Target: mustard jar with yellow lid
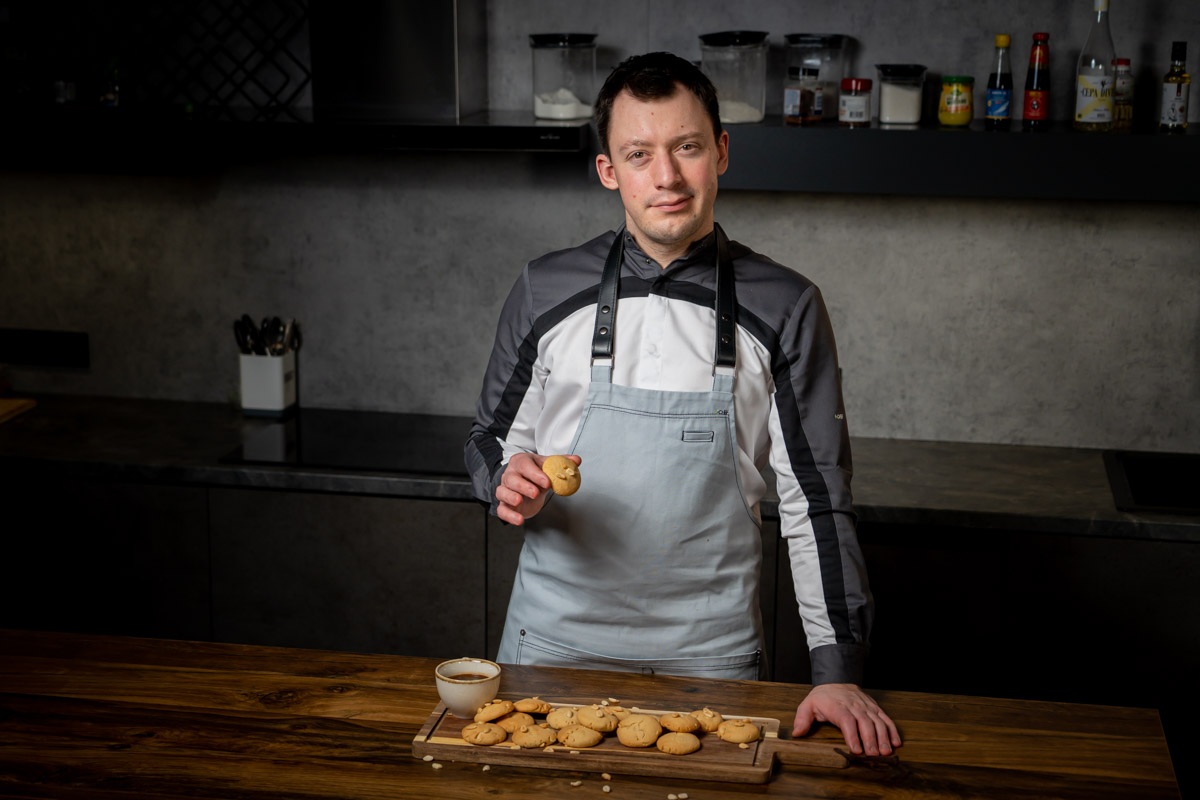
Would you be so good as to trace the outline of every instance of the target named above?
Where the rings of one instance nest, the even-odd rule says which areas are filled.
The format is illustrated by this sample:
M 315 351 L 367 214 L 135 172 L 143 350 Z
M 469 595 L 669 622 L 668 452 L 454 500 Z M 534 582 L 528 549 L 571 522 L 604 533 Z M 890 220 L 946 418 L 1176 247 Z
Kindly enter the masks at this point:
M 942 91 L 940 97 L 938 109 L 938 120 L 941 125 L 949 127 L 960 127 L 969 125 L 973 118 L 973 98 L 974 80 L 973 76 L 967 76 L 948 75 L 942 77 Z

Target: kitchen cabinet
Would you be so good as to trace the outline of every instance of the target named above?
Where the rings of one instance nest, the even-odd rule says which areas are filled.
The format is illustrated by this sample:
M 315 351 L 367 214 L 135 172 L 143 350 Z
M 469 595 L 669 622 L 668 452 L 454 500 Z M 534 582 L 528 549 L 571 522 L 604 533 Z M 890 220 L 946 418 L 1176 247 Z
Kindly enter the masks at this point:
M 484 511 L 474 503 L 259 490 L 215 489 L 210 491 L 212 555 L 213 638 L 220 641 L 400 654 L 457 656 L 485 651 L 486 594 Z
M 0 626 L 173 638 L 207 639 L 211 635 L 208 584 L 209 563 L 206 492 L 200 488 L 59 477 L 51 479 L 20 479 L 11 474 L 6 475 L 3 507 L 3 556 L 0 572 Z

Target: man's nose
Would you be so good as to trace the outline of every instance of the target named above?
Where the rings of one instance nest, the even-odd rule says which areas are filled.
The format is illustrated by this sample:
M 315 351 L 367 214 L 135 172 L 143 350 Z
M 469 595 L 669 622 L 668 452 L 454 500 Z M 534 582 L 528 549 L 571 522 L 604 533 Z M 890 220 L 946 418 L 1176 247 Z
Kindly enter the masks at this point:
M 676 160 L 669 155 L 662 158 L 657 159 L 655 163 L 655 180 L 657 185 L 661 187 L 670 187 L 675 185 L 680 181 L 681 175 Z

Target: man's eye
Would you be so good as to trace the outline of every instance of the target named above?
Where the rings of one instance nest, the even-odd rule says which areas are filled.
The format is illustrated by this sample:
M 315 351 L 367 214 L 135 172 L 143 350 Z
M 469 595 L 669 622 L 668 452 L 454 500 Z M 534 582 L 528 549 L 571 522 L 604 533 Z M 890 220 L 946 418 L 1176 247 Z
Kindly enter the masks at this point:
M 686 143 L 681 145 L 680 149 L 686 151 L 691 151 L 696 149 L 696 145 L 691 143 Z
M 630 154 L 630 158 L 634 160 L 638 160 L 644 158 L 646 154 L 644 151 L 635 151 Z

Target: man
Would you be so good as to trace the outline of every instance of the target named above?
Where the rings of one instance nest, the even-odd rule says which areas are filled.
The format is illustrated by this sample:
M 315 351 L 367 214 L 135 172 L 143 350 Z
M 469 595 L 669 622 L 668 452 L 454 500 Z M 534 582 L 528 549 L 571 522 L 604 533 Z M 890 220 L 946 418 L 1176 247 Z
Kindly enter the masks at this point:
M 769 463 L 777 474 L 781 517 L 812 660 L 814 688 L 797 710 L 794 733 L 802 736 L 815 720 L 836 723 L 854 753 L 887 754 L 901 742 L 894 723 L 860 688 L 872 605 L 854 529 L 849 483 L 850 457 L 832 332 L 820 294 L 811 281 L 728 239 L 713 220 L 718 178 L 727 168 L 729 153 L 712 84 L 692 64 L 668 53 L 632 57 L 614 69 L 595 103 L 602 152 L 595 161 L 602 185 L 619 192 L 625 211 L 624 229 L 530 262 L 505 303 L 466 455 L 476 492 L 501 520 L 527 529 L 498 658 L 502 661 L 745 679 L 764 677 L 758 586 L 761 557 L 759 502 L 766 489 L 759 471 Z M 541 464 L 550 454 L 569 454 L 583 476 L 577 494 L 553 499 Z

